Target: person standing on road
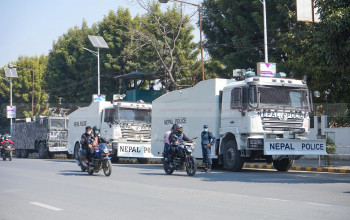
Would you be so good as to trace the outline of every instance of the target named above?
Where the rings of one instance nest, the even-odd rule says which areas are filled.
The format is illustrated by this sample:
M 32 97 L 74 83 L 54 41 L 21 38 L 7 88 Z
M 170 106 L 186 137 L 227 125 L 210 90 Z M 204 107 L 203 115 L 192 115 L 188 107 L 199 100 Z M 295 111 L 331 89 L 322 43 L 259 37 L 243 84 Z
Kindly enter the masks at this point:
M 211 148 L 214 144 L 216 140 L 216 137 L 209 131 L 208 126 L 209 125 L 204 125 L 203 128 L 203 130 L 201 134 L 201 140 L 203 159 L 203 163 L 205 164 L 205 168 L 201 171 L 203 172 L 207 172 L 207 173 L 211 172 L 212 161 L 211 156 Z

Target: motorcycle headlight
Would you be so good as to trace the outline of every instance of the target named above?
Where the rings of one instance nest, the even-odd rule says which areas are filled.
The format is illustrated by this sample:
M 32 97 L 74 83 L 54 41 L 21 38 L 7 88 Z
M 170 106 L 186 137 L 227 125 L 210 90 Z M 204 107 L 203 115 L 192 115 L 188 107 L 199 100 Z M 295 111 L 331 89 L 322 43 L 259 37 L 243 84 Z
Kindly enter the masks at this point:
M 192 146 L 186 146 L 187 151 L 192 152 L 193 148 Z
M 104 153 L 109 153 L 109 148 L 104 148 Z

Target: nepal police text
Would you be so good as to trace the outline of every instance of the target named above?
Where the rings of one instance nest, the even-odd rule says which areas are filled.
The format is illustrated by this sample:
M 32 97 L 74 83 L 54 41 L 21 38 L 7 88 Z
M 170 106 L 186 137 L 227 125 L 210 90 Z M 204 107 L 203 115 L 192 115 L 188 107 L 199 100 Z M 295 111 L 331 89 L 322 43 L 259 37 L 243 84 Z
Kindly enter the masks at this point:
M 270 143 L 270 150 L 295 150 L 292 143 Z M 322 143 L 301 143 L 301 146 L 302 150 L 323 150 L 325 149 L 325 145 Z
M 134 153 L 141 153 L 142 147 L 126 146 L 120 146 L 120 152 L 124 152 L 126 153 L 128 152 L 131 153 L 129 152 Z M 151 149 L 147 147 L 143 147 L 144 152 L 146 153 L 150 153 L 151 151 Z

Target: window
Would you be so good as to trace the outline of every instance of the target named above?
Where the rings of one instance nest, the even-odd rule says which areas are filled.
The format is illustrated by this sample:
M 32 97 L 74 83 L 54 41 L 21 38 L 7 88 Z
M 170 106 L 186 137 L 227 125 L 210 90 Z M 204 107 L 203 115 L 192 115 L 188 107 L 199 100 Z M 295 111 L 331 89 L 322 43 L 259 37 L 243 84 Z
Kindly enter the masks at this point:
M 233 90 L 232 88 L 231 95 L 231 109 L 240 108 L 242 108 L 242 88 L 234 88 Z

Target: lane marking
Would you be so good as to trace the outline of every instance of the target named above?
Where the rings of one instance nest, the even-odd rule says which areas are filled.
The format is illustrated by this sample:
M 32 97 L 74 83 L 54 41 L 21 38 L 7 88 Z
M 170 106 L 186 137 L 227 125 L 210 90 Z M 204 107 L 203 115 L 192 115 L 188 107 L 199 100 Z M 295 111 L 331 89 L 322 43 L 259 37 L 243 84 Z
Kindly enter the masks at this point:
M 42 203 L 36 202 L 30 202 L 30 204 L 34 205 L 48 209 L 55 211 L 61 211 L 64 210 L 56 207 L 55 207 L 47 205 Z
M 306 203 L 310 205 L 324 206 L 331 207 L 332 205 L 323 204 L 317 203 Z
M 289 200 L 278 199 L 274 198 L 263 198 L 267 200 L 279 201 L 288 202 Z

